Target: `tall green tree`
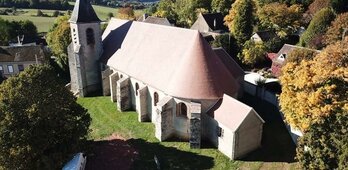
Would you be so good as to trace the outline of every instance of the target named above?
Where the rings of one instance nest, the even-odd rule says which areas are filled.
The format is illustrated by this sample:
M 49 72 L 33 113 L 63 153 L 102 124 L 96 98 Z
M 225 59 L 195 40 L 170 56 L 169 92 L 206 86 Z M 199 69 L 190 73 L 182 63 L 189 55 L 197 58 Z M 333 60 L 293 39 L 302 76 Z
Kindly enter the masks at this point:
M 300 42 L 299 43 L 301 46 L 313 48 L 317 49 L 321 49 L 324 45 L 323 44 L 323 36 L 327 30 L 331 23 L 335 18 L 335 14 L 333 10 L 330 8 L 324 8 L 315 14 L 307 29 L 300 38 Z
M 56 62 L 59 66 L 60 67 L 62 76 L 67 78 L 68 80 L 69 70 L 68 59 L 67 48 L 71 42 L 71 38 L 70 25 L 68 21 L 70 17 L 69 15 L 65 15 L 63 16 L 59 16 L 55 21 L 53 26 L 49 31 L 47 34 L 47 42 L 52 52 L 56 57 Z
M 212 10 L 213 12 L 217 12 L 222 13 L 223 16 L 227 15 L 231 6 L 234 2 L 236 0 L 212 0 L 211 5 Z
M 231 9 L 229 10 L 229 14 L 224 18 L 225 22 L 225 23 L 229 28 L 229 29 L 236 39 L 238 43 L 239 44 L 243 44 L 249 39 L 250 39 L 253 29 L 254 13 L 254 6 L 255 6 L 252 0 L 236 0 L 232 5 Z
M 58 169 L 62 167 L 63 163 L 75 153 L 80 152 L 86 141 L 89 127 L 91 119 L 86 109 L 76 103 L 76 99 L 73 95 L 56 76 L 54 71 L 49 65 L 38 65 L 31 66 L 17 76 L 9 78 L 0 85 L 0 167 L 6 169 Z

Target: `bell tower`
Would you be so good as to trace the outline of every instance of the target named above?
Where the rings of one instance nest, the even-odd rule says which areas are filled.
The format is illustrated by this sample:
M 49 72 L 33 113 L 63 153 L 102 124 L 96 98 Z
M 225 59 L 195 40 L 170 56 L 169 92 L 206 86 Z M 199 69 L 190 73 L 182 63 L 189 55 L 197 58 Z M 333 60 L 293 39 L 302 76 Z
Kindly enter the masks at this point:
M 71 17 L 69 21 L 71 30 L 72 42 L 68 47 L 69 65 L 71 81 L 71 89 L 73 93 L 81 97 L 84 97 L 92 93 L 97 92 L 101 89 L 101 76 L 99 60 L 102 52 L 102 45 L 100 24 L 101 20 L 97 16 L 90 3 L 89 0 L 76 0 L 76 1 Z

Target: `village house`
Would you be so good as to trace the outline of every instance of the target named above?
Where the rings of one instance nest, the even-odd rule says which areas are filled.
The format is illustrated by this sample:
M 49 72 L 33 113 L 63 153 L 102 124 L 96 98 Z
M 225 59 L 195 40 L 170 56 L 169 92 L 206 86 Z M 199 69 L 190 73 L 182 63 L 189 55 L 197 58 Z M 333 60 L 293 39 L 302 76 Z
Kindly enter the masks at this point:
M 227 26 L 224 25 L 223 15 L 220 13 L 212 13 L 204 14 L 200 13 L 197 17 L 197 19 L 191 27 L 191 29 L 196 30 L 197 30 L 204 36 L 206 40 L 210 41 L 215 39 L 218 36 L 224 34 L 229 34 L 229 32 Z
M 284 44 L 283 46 L 276 55 L 273 55 L 271 70 L 272 70 L 272 74 L 276 77 L 279 77 L 281 74 L 281 68 L 286 64 L 287 56 L 287 55 L 295 49 L 303 49 L 312 50 L 317 52 L 321 52 L 320 51 L 311 49 L 298 46 L 288 44 Z
M 259 32 L 255 32 L 251 37 L 251 41 L 252 40 L 255 42 L 261 42 L 263 43 L 271 40 L 277 37 L 277 34 L 275 32 L 271 31 L 257 31 Z
M 49 62 L 49 58 L 47 50 L 42 46 L 40 45 L 34 45 L 30 46 L 8 46 L 0 47 L 0 70 L 1 72 L 4 77 L 8 77 L 17 74 L 22 71 L 30 65 L 35 64 L 42 64 L 47 63 Z
M 172 26 L 172 25 L 167 18 L 162 18 L 151 16 L 146 15 L 148 14 L 144 14 L 140 17 L 139 17 L 137 21 L 149 23 L 162 25 L 171 26 Z
M 135 110 L 138 114 L 139 123 L 149 121 L 155 124 L 155 136 L 160 141 L 170 140 L 172 138 L 178 138 L 188 141 L 191 148 L 200 148 L 202 139 L 209 140 L 223 153 L 231 159 L 241 158 L 250 152 L 261 146 L 262 133 L 264 121 L 254 109 L 237 100 L 242 95 L 244 76 L 244 72 L 238 65 L 222 48 L 212 49 L 209 44 L 197 30 L 193 30 L 135 21 L 123 20 L 112 18 L 102 36 L 100 38 L 100 21 L 88 1 L 77 0 L 70 21 L 72 37 L 73 42 L 69 45 L 69 63 L 71 79 L 71 90 L 77 95 L 83 97 L 102 87 L 104 94 L 109 93 L 112 101 L 116 103 L 118 111 Z

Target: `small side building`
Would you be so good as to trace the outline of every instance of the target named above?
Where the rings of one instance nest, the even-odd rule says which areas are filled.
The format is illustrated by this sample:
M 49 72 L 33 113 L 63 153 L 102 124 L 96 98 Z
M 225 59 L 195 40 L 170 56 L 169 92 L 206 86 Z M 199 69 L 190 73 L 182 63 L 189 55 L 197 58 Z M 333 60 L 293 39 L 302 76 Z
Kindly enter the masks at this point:
M 223 15 L 220 13 L 214 13 L 204 14 L 200 13 L 197 19 L 190 29 L 197 30 L 203 35 L 206 40 L 212 40 L 212 38 L 215 39 L 215 37 L 224 34 L 229 33 L 227 26 L 224 25 Z
M 261 147 L 262 134 L 264 121 L 257 113 L 253 108 L 246 105 L 225 94 L 221 100 L 208 112 L 204 119 L 205 121 L 203 125 L 206 138 L 212 142 L 219 150 L 231 159 L 236 159 L 241 158 L 251 151 Z

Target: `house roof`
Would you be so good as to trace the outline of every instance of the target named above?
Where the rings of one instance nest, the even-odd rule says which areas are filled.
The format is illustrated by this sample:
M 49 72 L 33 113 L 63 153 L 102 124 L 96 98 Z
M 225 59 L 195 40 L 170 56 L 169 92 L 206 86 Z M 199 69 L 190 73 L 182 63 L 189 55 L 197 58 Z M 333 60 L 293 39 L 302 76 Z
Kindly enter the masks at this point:
M 235 79 L 242 79 L 243 81 L 245 73 L 242 68 L 238 65 L 236 61 L 232 59 L 232 58 L 223 48 L 219 47 L 220 48 L 213 48 L 213 50 L 215 53 L 221 60 L 226 66 L 233 75 Z
M 232 96 L 238 91 L 239 86 L 234 76 L 212 49 L 208 43 L 204 39 L 198 31 L 174 27 L 170 27 L 133 21 L 131 24 L 119 50 L 114 53 L 107 63 L 110 67 L 120 71 L 172 96 L 181 98 L 198 99 L 217 99 L 222 97 L 224 93 L 228 94 Z M 113 30 L 115 26 L 122 27 L 122 24 L 130 23 L 117 19 L 112 19 L 106 30 Z M 112 45 L 103 49 L 107 51 L 112 50 Z M 104 33 L 103 37 L 107 37 L 111 32 Z
M 0 62 L 13 62 L 32 61 L 36 61 L 37 58 L 39 62 L 46 61 L 47 57 L 46 53 L 43 47 L 44 46 L 37 45 L 33 45 L 35 46 L 11 46 L 1 47 L 0 54 Z
M 94 10 L 93 9 L 91 4 L 89 0 L 76 0 L 72 14 L 70 19 L 69 22 L 76 23 L 84 23 L 97 22 L 101 22 L 101 21 L 97 16 Z
M 197 20 L 195 22 L 192 26 L 191 29 L 199 30 L 201 32 L 214 32 L 219 33 L 228 32 L 228 28 L 224 25 L 223 16 L 221 13 L 203 14 L 200 13 L 198 16 Z
M 226 126 L 232 131 L 236 131 L 246 118 L 249 114 L 255 114 L 264 124 L 264 121 L 256 112 L 253 108 L 229 96 L 225 94 L 223 97 L 222 101 L 223 102 L 217 103 L 221 105 L 214 111 L 214 119 Z
M 262 41 L 266 42 L 276 37 L 277 35 L 275 32 L 271 31 L 259 31 L 254 33 L 256 34 L 260 37 Z
M 308 48 L 292 45 L 288 44 L 284 44 L 282 48 L 279 51 L 276 56 L 277 57 L 273 59 L 273 62 L 283 63 L 286 60 L 279 60 L 279 56 L 285 54 L 287 55 L 288 54 L 295 49 L 303 49 L 312 50 L 317 52 L 321 52 L 318 50 L 316 50 Z
M 167 18 L 161 18 L 150 16 L 148 16 L 143 22 L 149 23 L 162 25 L 171 26 L 171 25 Z
M 206 22 L 213 31 L 220 30 L 228 31 L 228 29 L 224 24 L 224 20 L 223 20 L 224 18 L 222 14 L 220 13 L 210 13 L 206 14 L 202 14 L 202 16 Z

